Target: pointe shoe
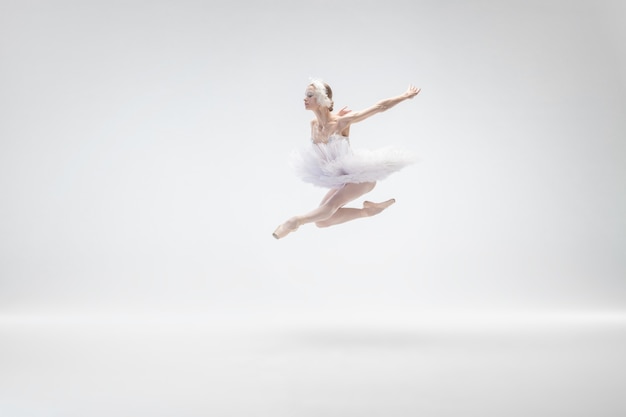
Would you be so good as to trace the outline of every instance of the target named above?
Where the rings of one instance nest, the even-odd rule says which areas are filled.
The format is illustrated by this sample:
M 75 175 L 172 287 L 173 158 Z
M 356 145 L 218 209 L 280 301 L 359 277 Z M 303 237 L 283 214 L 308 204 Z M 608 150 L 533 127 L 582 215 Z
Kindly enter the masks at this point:
M 380 203 L 376 203 L 369 201 L 364 201 L 363 204 L 363 208 L 369 212 L 371 216 L 372 215 L 378 214 L 396 202 L 393 198 L 386 201 Z
M 277 239 L 283 238 L 284 237 L 288 234 L 297 230 L 298 228 L 297 226 L 293 227 L 288 226 L 289 221 L 282 224 L 273 232 L 272 236 Z

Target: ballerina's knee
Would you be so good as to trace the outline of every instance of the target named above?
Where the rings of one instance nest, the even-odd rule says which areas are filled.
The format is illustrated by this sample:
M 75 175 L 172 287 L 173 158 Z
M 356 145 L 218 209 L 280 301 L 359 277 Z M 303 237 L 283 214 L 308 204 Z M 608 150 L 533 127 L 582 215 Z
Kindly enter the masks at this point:
M 320 206 L 322 219 L 315 221 L 315 225 L 320 228 L 327 227 L 335 223 L 329 221 L 331 217 L 333 217 L 336 213 L 342 206 L 331 200 L 325 203 Z
M 316 221 L 315 224 L 318 228 L 325 228 L 330 226 L 331 224 L 325 220 L 320 220 L 322 221 Z

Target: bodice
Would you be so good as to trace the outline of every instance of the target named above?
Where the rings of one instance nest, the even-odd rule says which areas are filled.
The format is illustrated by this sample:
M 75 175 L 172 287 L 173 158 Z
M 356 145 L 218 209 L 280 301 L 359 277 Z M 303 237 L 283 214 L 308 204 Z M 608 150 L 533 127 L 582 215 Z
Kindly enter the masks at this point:
M 326 142 L 321 141 L 319 142 L 315 142 L 312 137 L 310 141 L 314 144 L 325 144 L 330 143 L 337 140 L 345 140 L 349 142 L 349 138 L 348 136 L 344 136 L 340 134 L 331 134 Z

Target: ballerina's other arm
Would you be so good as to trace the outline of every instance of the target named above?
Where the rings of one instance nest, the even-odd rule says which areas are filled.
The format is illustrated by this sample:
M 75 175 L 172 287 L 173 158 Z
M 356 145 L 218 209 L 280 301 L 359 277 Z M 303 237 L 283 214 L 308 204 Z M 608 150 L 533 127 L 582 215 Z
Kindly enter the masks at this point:
M 404 100 L 411 99 L 417 95 L 421 90 L 412 85 L 410 85 L 406 92 L 398 96 L 382 100 L 370 107 L 360 111 L 350 112 L 339 117 L 338 122 L 338 126 L 339 130 L 343 130 L 351 124 L 359 122 L 368 118 L 375 114 L 383 112 L 391 108 Z
M 339 117 L 343 116 L 353 111 L 346 106 L 345 106 L 339 110 L 336 115 Z M 350 126 L 349 124 L 344 128 L 340 132 L 342 136 L 349 137 L 350 133 Z
M 336 115 L 340 117 L 345 115 L 353 111 L 349 109 L 348 106 L 345 106 L 338 111 L 337 111 Z

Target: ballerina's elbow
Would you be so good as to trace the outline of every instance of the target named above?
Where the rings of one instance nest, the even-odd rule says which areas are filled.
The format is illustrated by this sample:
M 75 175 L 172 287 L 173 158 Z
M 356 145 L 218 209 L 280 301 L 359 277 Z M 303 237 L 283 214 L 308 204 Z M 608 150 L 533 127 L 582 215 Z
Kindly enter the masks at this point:
M 389 103 L 385 101 L 381 101 L 375 105 L 375 110 L 378 112 L 383 112 L 387 110 L 393 106 Z

